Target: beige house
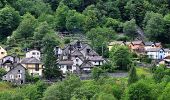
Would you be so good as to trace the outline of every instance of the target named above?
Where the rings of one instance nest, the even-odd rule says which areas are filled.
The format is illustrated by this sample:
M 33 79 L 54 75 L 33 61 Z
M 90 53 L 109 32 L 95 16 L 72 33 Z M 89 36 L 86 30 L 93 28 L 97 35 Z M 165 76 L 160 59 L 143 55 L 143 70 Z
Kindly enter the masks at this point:
M 0 59 L 1 59 L 6 56 L 7 56 L 7 51 L 0 46 Z
M 35 75 L 42 76 L 43 74 L 43 66 L 42 62 L 34 57 L 29 57 L 31 58 L 26 58 L 22 59 L 21 63 L 27 70 L 30 75 L 35 76 Z
M 126 45 L 124 41 L 112 41 L 114 42 L 110 42 L 108 46 L 109 50 L 110 52 L 112 48 L 112 47 L 116 45 Z

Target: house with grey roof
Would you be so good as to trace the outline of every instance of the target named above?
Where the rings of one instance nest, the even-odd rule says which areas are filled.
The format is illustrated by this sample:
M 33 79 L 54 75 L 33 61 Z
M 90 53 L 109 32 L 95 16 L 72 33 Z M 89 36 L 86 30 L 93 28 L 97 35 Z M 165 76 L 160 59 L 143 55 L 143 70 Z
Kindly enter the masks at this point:
M 20 64 L 18 63 L 16 63 L 11 66 L 13 66 L 12 69 L 9 70 L 2 78 L 3 81 L 11 82 L 18 85 L 20 84 L 24 84 L 25 83 L 25 79 L 26 75 L 25 77 L 26 69 L 26 68 Z
M 64 74 L 65 73 L 68 71 L 75 72 L 75 73 L 79 73 L 85 70 L 82 69 L 86 68 L 84 69 L 88 68 L 88 69 L 93 67 L 103 65 L 101 64 L 105 63 L 105 59 L 103 59 L 101 55 L 100 57 L 99 54 L 93 50 L 91 46 L 88 44 L 78 40 L 78 41 L 71 42 L 71 43 L 67 45 L 63 48 L 56 47 L 55 49 L 55 53 L 58 58 L 58 60 L 57 60 L 61 70 L 62 70 Z M 74 63 L 69 63 L 69 64 L 66 62 L 72 62 Z M 62 63 L 65 62 L 64 64 Z
M 165 56 L 165 50 L 162 48 L 151 48 L 146 50 L 146 56 L 147 54 L 149 58 L 156 60 L 160 60 L 164 58 Z
M 0 67 L 6 70 L 7 71 L 8 71 L 13 67 L 11 66 L 15 63 L 19 63 L 20 62 L 20 58 L 16 56 L 11 55 L 7 55 L 9 56 L 6 56 L 1 59 L 0 60 Z
M 21 64 L 27 69 L 29 74 L 33 76 L 37 75 L 38 76 L 42 76 L 43 74 L 43 63 L 41 61 L 34 57 L 29 57 L 31 58 L 24 58 L 21 60 Z

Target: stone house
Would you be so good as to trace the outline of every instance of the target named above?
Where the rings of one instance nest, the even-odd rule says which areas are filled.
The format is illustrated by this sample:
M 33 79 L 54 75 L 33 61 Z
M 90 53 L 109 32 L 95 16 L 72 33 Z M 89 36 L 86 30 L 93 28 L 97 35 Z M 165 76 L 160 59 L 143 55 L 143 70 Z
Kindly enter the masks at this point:
M 26 75 L 25 77 L 26 70 L 25 67 L 24 67 L 20 64 L 19 63 L 15 63 L 14 65 L 13 63 L 13 68 L 8 71 L 2 78 L 2 80 L 6 81 L 11 82 L 18 85 L 19 84 L 24 84 L 25 83 L 25 79 Z
M 88 69 L 88 70 L 96 66 L 99 66 L 106 62 L 102 57 L 103 56 L 99 56 L 99 54 L 98 54 L 93 50 L 89 44 L 83 42 L 78 40 L 78 41 L 71 42 L 71 43 L 67 45 L 63 48 L 56 47 L 55 49 L 55 53 L 58 58 L 58 62 L 61 69 L 61 72 L 62 70 L 64 74 L 65 73 L 68 71 L 74 72 L 75 73 L 79 73 L 84 71 L 84 69 Z M 68 67 L 68 61 L 69 63 L 69 68 L 70 69 L 66 68 L 67 65 Z M 61 66 L 65 66 L 65 67 L 61 67 Z

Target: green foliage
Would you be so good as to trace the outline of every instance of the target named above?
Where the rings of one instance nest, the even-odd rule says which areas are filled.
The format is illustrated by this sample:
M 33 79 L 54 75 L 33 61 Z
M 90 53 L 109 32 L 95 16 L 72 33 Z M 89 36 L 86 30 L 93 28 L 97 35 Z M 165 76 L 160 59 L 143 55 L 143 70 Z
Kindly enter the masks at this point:
M 32 37 L 34 33 L 33 33 L 35 29 L 37 23 L 36 19 L 30 14 L 28 13 L 24 15 L 22 21 L 16 30 L 16 31 L 13 32 L 12 38 L 17 39 L 25 39 L 25 40 L 30 37 Z
M 150 99 L 148 100 L 154 99 L 154 95 L 152 93 L 152 87 L 149 85 L 147 85 L 149 84 L 144 81 L 142 79 L 141 81 L 137 81 L 139 82 L 133 84 L 128 87 L 128 97 L 129 99 L 127 100 L 147 100 Z
M 106 21 L 104 25 L 106 27 L 111 28 L 117 32 L 122 32 L 122 26 L 123 28 L 122 23 L 123 22 L 118 21 L 120 20 L 110 18 L 106 18 Z
M 145 31 L 150 40 L 154 41 L 158 41 L 164 43 L 168 43 L 170 42 L 165 39 L 169 39 L 166 37 L 169 37 L 169 34 L 165 32 L 165 22 L 162 15 L 158 13 L 152 13 L 150 14 L 146 14 L 146 18 L 144 19 L 148 20 L 145 28 Z
M 76 88 L 80 87 L 81 83 L 79 78 L 77 76 L 73 75 L 72 75 L 68 77 L 67 78 L 67 79 L 62 82 L 57 83 L 53 85 L 48 88 L 47 89 L 44 94 L 44 96 L 43 100 L 50 100 L 48 99 L 55 100 L 66 100 L 70 99 L 72 94 Z
M 85 16 L 82 14 L 78 13 L 74 10 L 69 10 L 66 18 L 66 26 L 67 30 L 73 33 L 76 33 L 84 31 L 83 30 L 83 26 L 85 23 Z
M 60 73 L 59 68 L 56 61 L 57 59 L 54 52 L 54 47 L 58 45 L 59 43 L 55 38 L 49 35 L 46 35 L 43 39 L 44 46 L 43 51 L 43 55 L 44 53 L 43 57 L 44 67 L 45 65 L 44 71 L 44 75 L 46 79 L 56 79 L 61 77 L 61 71 Z
M 97 67 L 94 67 L 92 71 L 92 77 L 94 80 L 98 80 L 104 72 L 101 68 Z
M 2 68 L 0 68 L 0 76 L 2 79 L 2 76 L 6 74 L 6 71 Z
M 117 67 L 119 68 L 117 69 L 124 70 L 128 70 L 131 65 L 132 58 L 131 54 L 129 50 L 126 46 L 114 46 L 114 49 L 113 47 L 110 53 L 110 59 L 113 65 Z
M 158 66 L 154 72 L 153 78 L 154 78 L 156 82 L 161 82 L 161 79 L 164 77 L 165 73 L 165 67 L 163 66 Z
M 43 2 L 43 0 L 16 0 L 14 6 L 13 7 L 19 11 L 21 15 L 23 15 L 28 12 L 35 16 L 36 18 L 40 16 L 41 14 L 46 13 L 50 13 L 51 11 L 51 9 L 49 5 L 48 4 Z
M 9 6 L 5 6 L 4 8 L 0 9 L 0 40 L 2 40 L 6 38 L 11 35 L 13 31 L 17 28 L 20 22 L 20 16 L 17 10 L 16 12 L 14 8 L 13 10 L 13 8 Z
M 144 3 L 144 0 L 128 0 L 128 1 L 125 7 L 126 9 L 127 14 L 129 15 L 132 20 L 133 17 L 136 21 L 136 24 L 140 26 L 142 26 L 142 24 L 141 24 L 143 21 L 146 11 Z
M 170 92 L 170 83 L 166 85 L 165 89 L 164 89 L 162 94 L 159 98 L 159 100 L 168 100 L 170 97 L 170 95 L 168 95 Z
M 111 94 L 103 93 L 99 93 L 95 95 L 92 99 L 93 100 L 116 100 L 116 98 Z
M 62 31 L 66 30 L 66 17 L 69 10 L 69 8 L 62 3 L 60 3 L 60 4 L 56 10 L 55 17 L 55 24 L 56 30 Z
M 109 28 L 103 27 L 104 28 L 98 27 L 97 28 L 93 28 L 89 31 L 87 32 L 87 36 L 91 41 L 91 43 L 95 50 L 101 55 L 107 56 L 108 54 L 108 50 L 106 41 L 111 41 L 109 40 L 115 39 L 116 36 L 115 31 Z
M 132 66 L 130 69 L 129 75 L 128 82 L 129 85 L 136 82 L 138 79 L 138 77 L 136 73 L 136 69 L 135 66 Z
M 123 32 L 127 34 L 126 35 L 132 39 L 135 39 L 136 38 L 138 34 L 137 33 L 137 26 L 134 19 L 131 19 L 131 20 L 124 23 L 123 28 Z

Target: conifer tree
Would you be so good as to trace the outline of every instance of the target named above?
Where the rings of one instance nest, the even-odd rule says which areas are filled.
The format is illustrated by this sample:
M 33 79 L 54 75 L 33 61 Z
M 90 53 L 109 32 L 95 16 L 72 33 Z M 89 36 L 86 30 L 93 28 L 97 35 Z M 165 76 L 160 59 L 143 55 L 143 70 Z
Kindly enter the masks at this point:
M 136 73 L 136 68 L 133 66 L 132 66 L 129 73 L 128 83 L 129 85 L 136 82 L 138 79 L 138 77 Z

